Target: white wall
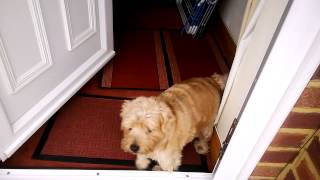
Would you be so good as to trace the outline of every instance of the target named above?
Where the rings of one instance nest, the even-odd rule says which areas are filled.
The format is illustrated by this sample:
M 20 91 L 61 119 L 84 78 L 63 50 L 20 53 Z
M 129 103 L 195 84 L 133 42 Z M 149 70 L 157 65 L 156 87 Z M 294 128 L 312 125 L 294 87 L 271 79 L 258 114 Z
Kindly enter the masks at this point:
M 230 34 L 232 38 L 236 45 L 239 38 L 240 31 L 242 23 L 242 21 L 246 6 L 247 2 L 247 0 L 221 0 L 218 10 L 222 19 Z

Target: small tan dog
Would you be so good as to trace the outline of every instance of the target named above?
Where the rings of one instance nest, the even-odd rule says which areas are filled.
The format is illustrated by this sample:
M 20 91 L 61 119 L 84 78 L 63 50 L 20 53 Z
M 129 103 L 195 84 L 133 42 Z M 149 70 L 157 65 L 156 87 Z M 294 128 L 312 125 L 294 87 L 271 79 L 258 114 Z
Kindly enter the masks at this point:
M 194 78 L 175 85 L 165 91 L 156 97 L 139 97 L 133 100 L 124 102 L 120 115 L 122 119 L 121 128 L 124 134 L 121 144 L 122 150 L 138 155 L 135 162 L 137 169 L 146 169 L 150 163 L 150 159 L 157 161 L 159 165 L 156 169 L 170 171 L 177 170 L 181 164 L 182 152 L 184 146 L 195 139 L 194 144 L 197 153 L 204 154 L 208 152 L 208 141 L 210 140 L 213 130 L 213 124 L 217 113 L 221 98 L 222 91 L 224 88 L 227 77 L 215 74 L 213 76 L 204 78 Z

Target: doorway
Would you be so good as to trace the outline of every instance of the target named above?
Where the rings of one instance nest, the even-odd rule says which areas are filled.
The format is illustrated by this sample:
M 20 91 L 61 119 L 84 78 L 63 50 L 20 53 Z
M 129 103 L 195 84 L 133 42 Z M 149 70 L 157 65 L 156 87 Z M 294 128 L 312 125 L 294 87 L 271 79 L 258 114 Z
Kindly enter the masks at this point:
M 219 167 L 216 172 L 218 177 L 231 177 L 229 179 L 246 178 L 251 171 L 254 164 L 257 159 L 263 152 L 266 141 L 271 140 L 273 135 L 275 134 L 272 128 L 280 127 L 279 122 L 271 124 L 265 123 L 261 123 L 257 124 L 253 127 L 250 126 L 250 120 L 244 120 L 239 122 L 243 125 L 239 124 L 234 136 L 231 140 L 223 159 L 222 159 Z M 265 99 L 258 99 L 261 98 L 265 98 L 258 92 L 259 88 L 261 93 L 266 87 L 264 83 L 267 83 L 275 80 L 286 80 L 281 78 L 283 76 L 272 77 L 274 76 L 268 76 L 270 71 L 266 71 L 273 68 L 267 64 L 269 66 L 265 66 L 266 70 L 262 72 L 260 77 L 257 86 L 256 86 L 258 90 L 253 92 L 257 93 L 250 102 L 247 107 L 249 109 L 244 109 L 247 114 L 245 115 L 254 115 L 254 110 L 255 102 L 263 103 Z M 298 89 L 302 87 L 304 82 L 301 81 L 301 77 L 305 77 L 302 80 L 307 79 L 308 73 L 311 74 L 313 69 L 309 67 L 319 64 L 318 60 L 305 61 L 309 62 L 302 65 L 299 63 L 303 61 L 303 57 L 299 56 L 300 62 L 294 61 L 296 63 L 302 66 L 290 66 L 290 71 L 291 77 L 286 78 L 290 78 L 294 77 L 296 79 L 300 74 L 300 86 L 294 86 Z M 280 100 L 284 100 L 280 97 L 282 97 L 289 102 L 282 104 L 280 102 L 280 110 L 282 110 L 280 114 L 272 115 L 276 117 L 275 120 L 284 120 L 283 116 L 285 113 L 282 108 L 287 108 L 295 101 L 293 95 L 293 91 L 290 92 L 288 96 L 285 91 L 273 91 L 274 93 L 278 92 L 279 97 L 277 102 L 273 102 L 276 104 L 269 104 L 269 106 L 265 106 L 266 108 L 271 107 L 270 109 L 262 112 L 269 113 L 273 112 L 274 108 L 278 107 L 278 111 L 279 109 L 278 104 Z M 181 177 L 192 178 L 211 179 L 213 175 L 209 174 L 184 174 L 174 173 L 170 176 L 164 172 L 152 173 L 146 172 L 142 172 L 139 177 L 151 177 L 151 176 L 155 178 L 160 176 L 165 177 L 172 178 L 183 178 Z M 125 171 L 126 175 L 124 175 L 124 172 L 116 172 L 112 171 L 108 172 L 104 171 L 101 171 L 101 174 L 96 171 L 86 171 L 87 175 L 93 176 L 98 179 L 99 175 L 107 176 L 109 175 L 126 177 L 130 176 L 134 178 L 134 177 L 138 177 L 137 174 L 132 172 L 132 174 Z M 11 173 L 17 176 L 25 174 L 33 175 L 36 173 L 40 173 L 38 177 L 42 175 L 40 171 L 22 171 L 10 170 L 8 171 L 0 171 L 3 173 Z M 75 176 L 79 176 L 79 171 L 67 171 L 64 175 Z M 303 45 L 310 45 L 310 40 L 312 42 L 317 42 L 313 39 L 319 39 L 319 36 L 313 36 L 315 37 L 310 37 L 309 41 Z M 281 87 L 285 89 L 293 86 L 291 82 L 292 81 L 288 80 L 286 86 Z M 239 148 L 245 156 L 241 156 L 241 161 L 233 161 L 240 157 L 239 156 Z M 247 146 L 241 146 L 241 142 L 244 142 L 242 138 L 247 138 Z M 52 175 L 53 171 L 46 170 L 42 172 L 47 174 Z M 303 7 L 298 3 L 294 3 L 294 8 Z M 317 2 L 313 2 L 309 4 L 311 7 L 315 7 Z M 266 116 L 263 122 L 268 122 L 270 116 Z M 290 13 L 291 21 L 296 19 Z M 307 71 L 302 71 L 301 68 L 306 66 Z M 249 132 L 250 133 L 256 133 L 257 136 L 250 136 Z M 313 32 L 317 33 L 319 29 L 317 27 Z M 248 126 L 252 130 L 256 129 L 256 131 L 248 131 Z M 299 90 L 294 91 L 294 95 L 297 95 Z M 313 46 L 309 49 L 317 48 L 320 46 Z M 269 62 L 280 62 L 275 60 L 276 58 Z M 230 168 L 231 166 L 234 171 L 230 172 Z M 315 53 L 320 51 L 309 51 Z M 281 74 L 282 71 L 275 71 Z M 283 42 L 279 39 L 278 43 Z M 312 57 L 314 57 L 310 55 L 316 55 L 314 54 L 308 54 Z M 289 46 L 290 42 L 285 45 Z M 300 42 L 305 42 L 300 39 Z M 319 45 L 315 43 L 311 43 L 312 44 Z M 312 13 L 316 13 L 313 10 Z M 294 39 L 293 37 L 288 39 Z M 216 176 L 213 178 L 217 178 Z M 283 82 L 285 81 L 278 81 Z M 244 118 L 245 116 L 241 117 Z

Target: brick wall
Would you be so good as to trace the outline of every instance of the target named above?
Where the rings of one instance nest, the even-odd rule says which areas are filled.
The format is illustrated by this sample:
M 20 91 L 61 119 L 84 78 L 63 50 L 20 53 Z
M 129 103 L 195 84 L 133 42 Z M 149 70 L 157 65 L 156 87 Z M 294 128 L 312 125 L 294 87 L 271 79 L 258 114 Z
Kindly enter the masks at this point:
M 282 170 L 277 179 L 292 180 L 315 180 L 320 179 L 320 130 L 318 130 L 315 136 L 309 140 L 305 147 L 300 150 L 298 155 L 294 158 L 294 160 L 290 163 Z
M 316 136 L 320 125 L 320 65 L 288 116 L 261 159 L 252 173 L 249 179 L 298 179 L 301 177 L 300 179 L 320 179 L 315 176 L 310 176 L 320 172 L 320 154 L 319 147 L 311 143 Z M 308 147 L 313 147 L 312 152 L 318 152 L 317 159 L 315 160 L 317 165 L 310 165 L 311 159 L 315 157 L 308 154 Z M 316 142 L 319 144 L 319 138 Z

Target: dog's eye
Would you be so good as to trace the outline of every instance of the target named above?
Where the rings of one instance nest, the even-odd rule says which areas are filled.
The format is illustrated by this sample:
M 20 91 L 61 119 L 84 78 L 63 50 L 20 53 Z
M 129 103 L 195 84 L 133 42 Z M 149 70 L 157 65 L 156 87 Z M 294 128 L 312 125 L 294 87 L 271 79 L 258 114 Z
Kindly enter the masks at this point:
M 131 128 L 127 129 L 130 131 L 133 129 Z
M 151 129 L 147 129 L 148 131 L 148 133 L 152 133 L 152 130 Z

